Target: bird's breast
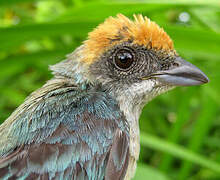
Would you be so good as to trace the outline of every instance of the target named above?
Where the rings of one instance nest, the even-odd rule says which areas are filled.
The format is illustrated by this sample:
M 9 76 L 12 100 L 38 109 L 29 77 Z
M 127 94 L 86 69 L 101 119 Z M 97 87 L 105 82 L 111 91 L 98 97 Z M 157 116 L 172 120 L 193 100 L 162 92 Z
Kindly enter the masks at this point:
M 128 167 L 127 172 L 125 178 L 125 180 L 129 180 L 133 178 L 135 174 L 136 168 L 136 163 L 139 157 L 140 147 L 140 142 L 139 127 L 138 122 L 133 121 L 132 126 L 130 123 L 131 128 L 130 129 L 130 141 L 129 154 L 130 154 Z
M 136 96 L 133 95 L 132 92 L 128 91 L 127 93 L 118 95 L 117 98 L 118 103 L 120 107 L 120 109 L 124 114 L 128 123 L 129 123 L 130 130 L 129 133 L 130 138 L 129 149 L 129 160 L 128 167 L 125 178 L 127 180 L 131 179 L 134 177 L 136 169 L 136 163 L 139 157 L 140 147 L 139 119 L 141 113 L 141 109 L 142 109 L 140 105 L 135 99 Z

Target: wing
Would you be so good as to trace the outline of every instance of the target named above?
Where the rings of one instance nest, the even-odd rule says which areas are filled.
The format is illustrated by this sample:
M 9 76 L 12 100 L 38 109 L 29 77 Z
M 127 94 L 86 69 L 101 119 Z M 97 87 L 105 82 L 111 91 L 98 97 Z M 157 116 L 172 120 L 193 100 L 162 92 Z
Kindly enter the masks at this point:
M 0 179 L 15 179 L 19 178 L 30 179 L 92 179 L 123 179 L 128 165 L 129 147 L 129 127 L 115 100 L 110 96 L 102 91 L 98 92 L 92 90 L 79 92 L 74 87 L 67 87 L 54 90 L 40 98 L 34 106 L 25 106 L 30 108 L 18 117 L 19 119 L 10 124 L 8 135 L 8 143 L 13 145 L 8 146 L 7 141 L 3 144 L 4 148 L 0 151 Z M 14 139 L 12 144 L 10 141 Z

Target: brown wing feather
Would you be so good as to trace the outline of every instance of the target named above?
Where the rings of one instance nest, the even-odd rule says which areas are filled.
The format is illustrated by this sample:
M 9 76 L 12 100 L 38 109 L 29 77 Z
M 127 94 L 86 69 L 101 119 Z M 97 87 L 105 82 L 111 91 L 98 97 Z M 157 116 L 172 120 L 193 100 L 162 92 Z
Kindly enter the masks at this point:
M 106 171 L 105 180 L 120 180 L 124 178 L 128 166 L 129 152 L 129 140 L 125 133 L 119 130 L 117 130 L 117 131 L 114 138 L 112 148 L 111 148 L 107 166 L 106 169 Z

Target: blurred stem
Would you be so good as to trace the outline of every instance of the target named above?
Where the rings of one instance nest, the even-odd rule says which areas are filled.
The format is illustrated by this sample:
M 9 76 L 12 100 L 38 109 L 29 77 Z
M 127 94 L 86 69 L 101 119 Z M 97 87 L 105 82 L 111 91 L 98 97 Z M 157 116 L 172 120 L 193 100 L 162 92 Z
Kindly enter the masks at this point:
M 72 0 L 73 3 L 75 7 L 81 7 L 83 4 L 83 0 Z
M 207 30 L 211 30 L 212 32 L 212 29 L 208 24 L 201 20 L 201 18 L 196 15 L 193 10 L 190 10 L 189 12 L 191 17 L 196 21 L 197 21 L 197 23 L 201 25 L 201 27 L 205 28 Z
M 218 9 L 212 8 L 211 10 L 203 7 L 194 8 L 190 10 L 191 14 L 191 16 L 192 16 L 201 24 L 205 27 L 206 27 L 210 30 L 214 31 L 218 33 L 220 31 L 220 27 L 218 23 L 219 21 L 219 17 L 215 15 L 218 13 Z
M 188 149 L 189 149 L 194 152 L 197 152 L 201 151 L 201 148 L 203 144 L 203 142 L 208 132 L 211 127 L 214 118 L 213 114 L 215 114 L 216 108 L 216 103 L 209 97 L 207 97 L 207 93 L 203 93 L 202 101 L 203 107 L 201 110 L 201 112 L 200 116 L 197 121 L 195 125 L 195 129 L 193 135 L 189 144 Z M 182 164 L 182 166 L 179 173 L 179 180 L 186 180 L 189 175 L 193 167 L 191 162 L 185 161 Z
M 142 132 L 141 135 L 140 139 L 141 145 L 155 150 L 171 154 L 174 156 L 184 160 L 186 160 L 199 165 L 203 167 L 207 168 L 214 171 L 218 173 L 220 173 L 220 164 L 219 164 L 214 161 L 210 160 L 207 158 L 201 155 L 195 153 L 181 146 L 177 145 L 173 143 L 168 142 L 155 136 L 148 134 Z
M 189 105 L 191 97 L 194 93 L 195 92 L 195 88 L 190 88 L 187 93 L 183 93 L 182 90 L 179 95 L 182 96 L 184 96 L 181 100 L 178 106 L 177 114 L 177 118 L 175 123 L 174 123 L 172 128 L 169 134 L 167 139 L 169 142 L 178 143 L 181 132 L 181 130 L 186 122 L 189 118 L 190 116 Z M 161 170 L 165 172 L 169 172 L 170 168 L 171 170 L 171 165 L 174 159 L 171 155 L 167 154 L 164 154 L 163 158 L 162 156 L 162 161 L 160 167 Z

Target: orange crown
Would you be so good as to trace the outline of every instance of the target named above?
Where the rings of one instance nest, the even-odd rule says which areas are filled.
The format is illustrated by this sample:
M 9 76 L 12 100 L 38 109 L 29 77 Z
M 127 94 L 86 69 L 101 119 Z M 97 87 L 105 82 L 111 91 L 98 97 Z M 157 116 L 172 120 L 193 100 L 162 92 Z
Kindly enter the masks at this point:
M 159 50 L 171 51 L 174 49 L 172 41 L 165 31 L 161 28 L 154 22 L 150 21 L 147 17 L 143 17 L 142 15 L 134 15 L 134 21 L 132 21 L 128 18 L 121 14 L 118 14 L 116 18 L 110 17 L 106 19 L 104 23 L 100 24 L 95 30 L 89 33 L 89 39 L 84 42 L 85 48 L 84 52 L 87 56 L 82 60 L 89 64 L 93 62 L 100 55 L 106 50 L 117 44 L 130 40 L 135 44 L 146 46 L 148 48 Z

